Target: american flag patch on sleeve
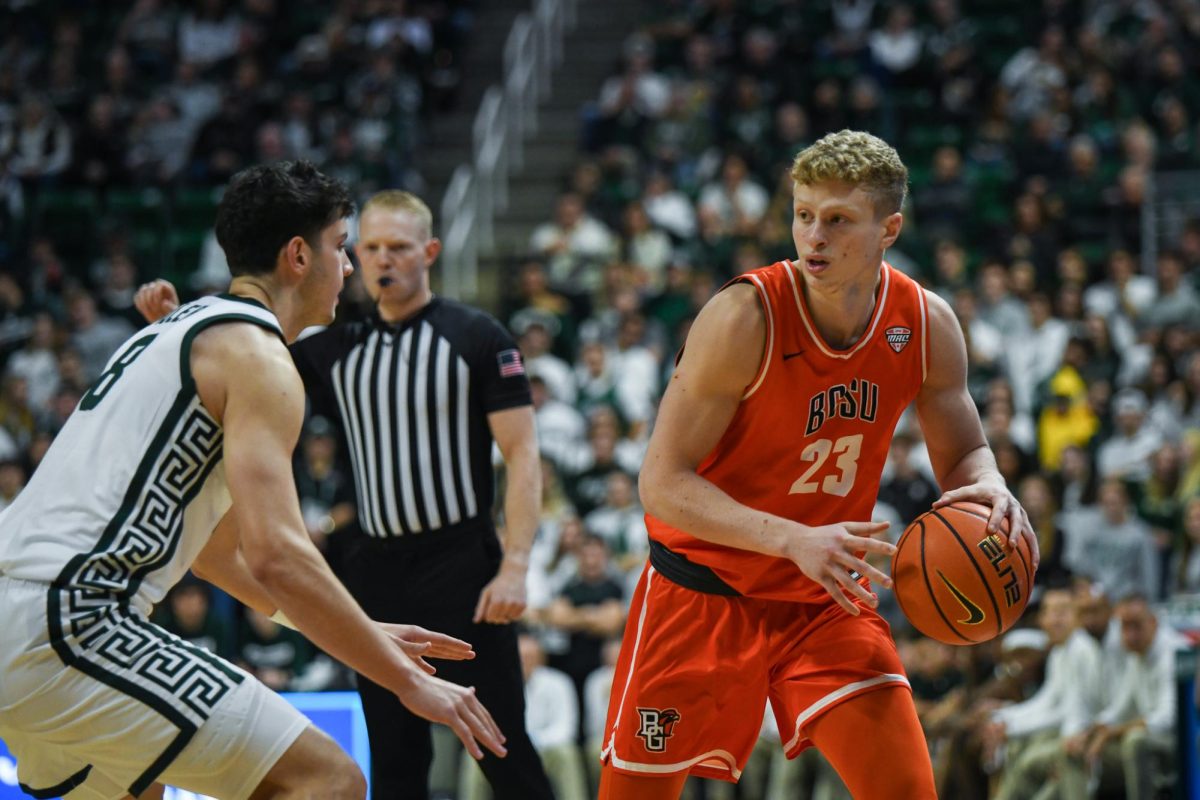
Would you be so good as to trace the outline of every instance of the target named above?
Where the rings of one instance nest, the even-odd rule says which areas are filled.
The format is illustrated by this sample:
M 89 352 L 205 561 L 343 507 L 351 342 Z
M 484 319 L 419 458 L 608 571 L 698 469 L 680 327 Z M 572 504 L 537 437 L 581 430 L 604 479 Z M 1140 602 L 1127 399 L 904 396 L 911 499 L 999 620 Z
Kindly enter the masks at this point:
M 517 376 L 525 374 L 525 367 L 519 350 L 514 348 L 502 351 L 497 354 L 500 377 L 505 378 Z

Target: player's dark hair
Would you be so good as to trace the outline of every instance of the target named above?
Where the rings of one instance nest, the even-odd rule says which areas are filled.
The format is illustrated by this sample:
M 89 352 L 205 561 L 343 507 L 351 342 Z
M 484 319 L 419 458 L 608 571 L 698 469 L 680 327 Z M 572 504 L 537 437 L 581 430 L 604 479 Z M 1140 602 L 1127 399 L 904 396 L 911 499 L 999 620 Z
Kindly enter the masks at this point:
M 335 222 L 352 214 L 355 207 L 345 182 L 322 174 L 310 161 L 298 160 L 251 167 L 234 176 L 217 208 L 215 231 L 218 242 L 225 253 L 231 274 L 235 276 L 271 273 L 274 269 L 280 249 L 295 236 L 301 236 L 314 249 L 319 246 L 320 232 Z

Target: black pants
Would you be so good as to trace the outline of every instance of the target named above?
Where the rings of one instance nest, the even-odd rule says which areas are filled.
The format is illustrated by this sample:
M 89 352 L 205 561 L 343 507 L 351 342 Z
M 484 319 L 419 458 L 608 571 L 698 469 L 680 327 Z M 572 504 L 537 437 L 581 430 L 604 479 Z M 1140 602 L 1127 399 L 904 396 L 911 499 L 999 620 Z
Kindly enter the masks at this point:
M 507 756 L 501 760 L 486 750 L 481 766 L 497 800 L 552 800 L 553 794 L 539 758 L 530 741 L 524 726 L 524 689 L 514 629 L 511 625 L 475 624 L 472 619 L 480 591 L 497 572 L 501 555 L 500 545 L 491 527 L 421 534 L 422 540 L 381 544 L 362 536 L 349 549 L 345 565 L 346 585 L 371 618 L 382 621 L 415 624 L 471 642 L 477 655 L 472 661 L 432 661 L 442 679 L 475 687 L 477 696 L 493 716 L 506 738 Z M 433 754 L 429 722 L 407 711 L 394 694 L 359 675 L 358 682 L 370 740 L 373 800 L 428 800 L 428 777 Z

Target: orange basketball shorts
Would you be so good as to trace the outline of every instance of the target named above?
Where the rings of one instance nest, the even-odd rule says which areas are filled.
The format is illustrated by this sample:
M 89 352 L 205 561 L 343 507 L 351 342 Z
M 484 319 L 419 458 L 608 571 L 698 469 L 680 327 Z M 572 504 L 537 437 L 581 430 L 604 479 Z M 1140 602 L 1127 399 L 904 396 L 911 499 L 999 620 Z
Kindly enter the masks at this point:
M 758 737 L 766 702 L 770 701 L 789 759 L 811 745 L 804 727 L 841 702 L 877 688 L 908 684 L 886 620 L 867 607 L 855 618 L 835 603 L 807 604 L 701 593 L 672 583 L 647 564 L 635 591 L 612 687 L 601 759 L 622 773 L 648 775 L 684 772 L 736 782 Z

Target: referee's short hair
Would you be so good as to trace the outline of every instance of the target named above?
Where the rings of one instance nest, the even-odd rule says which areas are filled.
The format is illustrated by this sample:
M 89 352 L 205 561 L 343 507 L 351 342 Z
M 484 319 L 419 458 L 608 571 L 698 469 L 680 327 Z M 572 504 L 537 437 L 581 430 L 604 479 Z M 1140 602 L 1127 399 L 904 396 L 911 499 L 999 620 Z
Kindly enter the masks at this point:
M 408 213 L 420 222 L 426 239 L 432 238 L 432 213 L 427 204 L 414 194 L 400 190 L 385 190 L 372 195 L 363 206 L 361 211 L 360 218 L 372 210 L 397 211 Z

